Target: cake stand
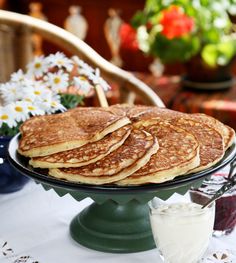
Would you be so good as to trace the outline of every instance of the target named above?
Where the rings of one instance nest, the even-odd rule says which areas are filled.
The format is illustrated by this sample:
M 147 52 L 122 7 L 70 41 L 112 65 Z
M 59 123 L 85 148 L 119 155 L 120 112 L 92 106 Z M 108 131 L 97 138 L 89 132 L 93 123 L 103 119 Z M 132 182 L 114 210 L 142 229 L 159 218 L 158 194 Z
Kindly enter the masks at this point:
M 19 135 L 15 135 L 9 145 L 8 155 L 10 163 L 18 170 L 25 175 L 35 180 L 36 182 L 41 183 L 45 190 L 54 189 L 59 196 L 63 196 L 68 193 L 78 201 L 88 197 L 92 198 L 94 202 L 77 215 L 72 221 L 70 225 L 70 232 L 73 239 L 84 246 L 93 249 L 107 252 L 128 253 L 148 250 L 154 248 L 155 244 L 152 235 L 149 219 L 149 210 L 147 202 L 156 196 L 164 200 L 168 198 L 174 193 L 185 194 L 191 186 L 199 187 L 204 179 L 234 160 L 236 153 L 236 141 L 227 151 L 223 159 L 214 166 L 204 171 L 179 177 L 171 181 L 159 184 L 150 184 L 139 186 L 126 186 L 104 185 L 100 186 L 84 184 L 80 184 L 61 180 L 48 176 L 46 170 L 33 169 L 28 163 L 28 159 L 17 154 Z

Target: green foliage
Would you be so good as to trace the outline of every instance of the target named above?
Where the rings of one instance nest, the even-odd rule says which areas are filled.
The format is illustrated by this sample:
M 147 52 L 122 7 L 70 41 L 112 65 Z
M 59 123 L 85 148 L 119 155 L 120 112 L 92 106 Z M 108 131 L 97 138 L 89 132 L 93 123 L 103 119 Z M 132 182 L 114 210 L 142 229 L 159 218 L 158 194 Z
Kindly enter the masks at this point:
M 137 36 L 140 49 L 144 52 L 160 58 L 164 63 L 181 62 L 187 61 L 197 54 L 200 54 L 206 63 L 210 66 L 214 67 L 218 65 L 226 65 L 232 60 L 236 53 L 236 42 L 235 35 L 232 30 L 232 24 L 229 17 L 229 13 L 236 14 L 236 0 L 195 0 L 191 1 L 187 0 L 146 0 L 145 9 L 136 13 L 132 20 L 132 24 L 137 30 Z M 163 11 L 167 11 L 170 6 L 178 6 L 186 16 L 191 18 L 194 22 L 194 29 L 182 36 L 171 38 L 166 37 L 162 32 L 163 27 L 160 23 L 160 19 L 163 15 Z
M 22 123 L 23 122 L 19 122 L 17 126 L 12 128 L 11 128 L 5 123 L 3 123 L 0 129 L 0 136 L 13 136 L 19 132 L 19 128 Z
M 81 104 L 83 100 L 84 97 L 80 95 L 72 94 L 60 94 L 61 100 L 61 104 L 68 109 L 74 108 Z

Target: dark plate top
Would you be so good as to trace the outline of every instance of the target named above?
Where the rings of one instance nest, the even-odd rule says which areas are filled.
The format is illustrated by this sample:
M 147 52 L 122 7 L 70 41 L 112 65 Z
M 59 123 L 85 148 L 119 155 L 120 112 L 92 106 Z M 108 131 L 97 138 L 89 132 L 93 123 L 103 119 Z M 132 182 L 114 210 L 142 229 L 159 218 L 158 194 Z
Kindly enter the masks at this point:
M 129 186 L 105 185 L 94 185 L 75 183 L 64 180 L 59 179 L 49 176 L 46 169 L 36 169 L 28 164 L 29 159 L 20 155 L 17 151 L 20 134 L 15 135 L 9 143 L 8 153 L 8 157 L 11 164 L 18 170 L 23 174 L 30 177 L 35 180 L 41 183 L 47 184 L 53 186 L 73 190 L 77 190 L 87 192 L 96 193 L 111 193 L 115 191 L 118 191 L 122 193 L 141 192 L 146 192 L 163 189 L 174 188 L 210 175 L 230 163 L 236 156 L 236 138 L 233 144 L 226 152 L 222 160 L 215 165 L 210 168 L 200 172 L 190 174 L 177 177 L 173 180 L 162 183 L 156 184 L 147 184 L 139 186 Z

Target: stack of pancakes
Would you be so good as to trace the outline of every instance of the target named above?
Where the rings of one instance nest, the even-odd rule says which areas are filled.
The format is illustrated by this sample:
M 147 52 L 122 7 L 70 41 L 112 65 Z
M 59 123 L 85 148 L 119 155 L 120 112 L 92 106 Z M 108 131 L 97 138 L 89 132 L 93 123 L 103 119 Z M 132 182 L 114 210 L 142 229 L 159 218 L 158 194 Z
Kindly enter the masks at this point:
M 208 168 L 220 161 L 228 147 L 232 145 L 235 135 L 234 130 L 215 119 L 203 114 L 186 114 L 162 108 L 147 106 L 132 106 L 116 105 L 106 108 L 76 108 L 60 114 L 34 117 L 26 121 L 20 128 L 21 134 L 18 151 L 22 155 L 30 158 L 30 164 L 35 168 L 42 168 L 49 169 L 48 174 L 57 178 L 74 182 L 101 185 L 99 184 L 138 185 L 152 183 L 159 183 L 171 180 L 177 176 L 194 173 Z

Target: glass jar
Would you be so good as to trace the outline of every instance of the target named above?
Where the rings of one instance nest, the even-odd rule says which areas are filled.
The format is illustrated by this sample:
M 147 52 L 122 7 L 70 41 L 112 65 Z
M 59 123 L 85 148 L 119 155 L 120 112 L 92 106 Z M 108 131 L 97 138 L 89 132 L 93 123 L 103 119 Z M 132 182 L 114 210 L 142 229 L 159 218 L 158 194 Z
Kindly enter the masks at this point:
M 234 187 L 217 200 L 216 201 L 216 210 L 213 235 L 218 236 L 226 235 L 232 232 L 236 225 L 236 187 Z M 216 191 L 222 187 L 227 180 L 224 176 L 218 175 L 214 175 L 209 179 L 204 180 L 200 188 L 190 190 L 190 195 L 192 201 L 199 204 L 203 204 L 207 201 L 214 195 Z
M 168 263 L 197 263 L 201 258 L 207 249 L 212 234 L 214 221 L 215 204 L 214 203 L 209 207 L 203 208 L 198 204 L 191 202 L 166 203 L 156 206 L 155 205 L 154 200 L 149 203 L 150 209 L 150 219 L 153 235 L 156 245 L 159 250 L 163 262 Z

